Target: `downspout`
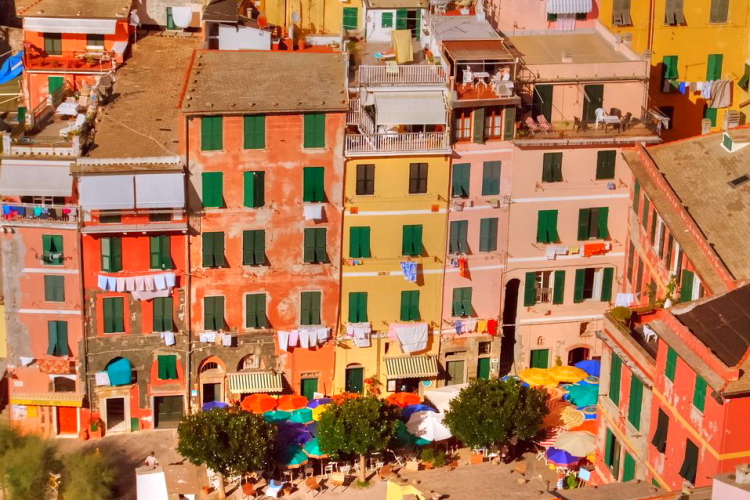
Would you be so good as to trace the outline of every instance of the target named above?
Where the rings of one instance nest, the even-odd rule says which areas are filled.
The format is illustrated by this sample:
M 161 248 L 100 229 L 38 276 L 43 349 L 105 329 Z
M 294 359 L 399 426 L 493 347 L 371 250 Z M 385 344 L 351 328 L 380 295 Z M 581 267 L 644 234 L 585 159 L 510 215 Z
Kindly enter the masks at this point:
M 76 225 L 76 238 L 78 246 L 79 292 L 81 307 L 81 329 L 83 340 L 83 357 L 79 351 L 79 359 L 82 359 L 84 390 L 89 402 L 90 409 L 93 410 L 93 400 L 92 396 L 93 390 L 88 375 L 88 355 L 89 351 L 88 342 L 88 333 L 86 330 L 86 308 L 85 295 L 83 283 L 83 272 L 84 268 L 83 263 L 83 252 L 82 231 L 83 211 L 79 202 L 77 208 L 78 219 Z M 79 174 L 75 179 L 81 179 Z
M 654 35 L 655 23 L 655 0 L 649 0 L 649 8 L 648 31 L 648 36 L 647 49 L 652 52 L 653 50 Z
M 188 220 L 185 246 L 186 250 L 185 268 L 186 268 L 185 276 L 186 282 L 185 291 L 185 321 L 187 337 L 186 362 L 186 381 L 188 408 L 188 414 L 192 413 L 192 406 L 190 403 L 192 396 L 192 359 L 193 355 L 192 342 L 192 324 L 191 320 L 192 298 L 192 273 L 190 245 L 190 206 L 188 196 L 185 196 L 186 204 L 185 210 Z M 185 135 L 184 142 L 185 146 L 184 185 L 184 193 L 188 193 L 190 169 L 189 168 L 189 132 L 190 118 L 185 115 Z

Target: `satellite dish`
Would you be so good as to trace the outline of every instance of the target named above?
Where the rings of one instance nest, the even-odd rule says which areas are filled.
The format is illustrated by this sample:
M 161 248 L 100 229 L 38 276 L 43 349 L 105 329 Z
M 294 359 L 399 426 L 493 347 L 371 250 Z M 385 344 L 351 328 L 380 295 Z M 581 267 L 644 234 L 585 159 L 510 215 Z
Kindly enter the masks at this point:
M 300 16 L 298 12 L 294 11 L 291 14 L 291 18 L 292 22 L 296 23 L 300 21 Z

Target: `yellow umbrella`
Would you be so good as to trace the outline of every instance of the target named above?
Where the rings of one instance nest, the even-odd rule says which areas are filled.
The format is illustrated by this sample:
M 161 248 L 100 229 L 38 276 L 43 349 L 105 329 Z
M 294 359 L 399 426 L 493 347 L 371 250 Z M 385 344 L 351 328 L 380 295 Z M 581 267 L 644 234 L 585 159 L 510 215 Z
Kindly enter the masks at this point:
M 575 383 L 585 379 L 589 375 L 583 370 L 573 366 L 556 366 L 548 369 L 548 373 L 552 376 L 559 382 Z
M 585 420 L 585 416 L 582 412 L 571 406 L 563 409 L 560 414 L 560 419 L 562 420 L 564 428 L 569 429 L 574 428 L 582 424 Z
M 321 414 L 326 411 L 326 409 L 331 405 L 329 404 L 324 404 L 322 405 L 315 407 L 317 408 L 312 409 L 313 417 L 314 421 L 319 421 L 321 417 Z
M 553 387 L 557 385 L 557 379 L 556 379 L 550 375 L 547 369 L 533 368 L 528 368 L 519 373 L 519 378 L 525 382 L 532 386 L 548 386 Z

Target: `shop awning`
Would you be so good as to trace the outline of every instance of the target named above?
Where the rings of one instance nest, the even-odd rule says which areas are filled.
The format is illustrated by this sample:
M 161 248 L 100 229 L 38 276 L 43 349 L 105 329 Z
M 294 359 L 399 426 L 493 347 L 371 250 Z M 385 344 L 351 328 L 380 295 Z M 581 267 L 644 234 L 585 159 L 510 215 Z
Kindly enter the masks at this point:
M 25 17 L 23 25 L 24 30 L 45 33 L 61 33 L 84 34 L 90 34 L 113 35 L 116 31 L 116 19 L 57 18 L 47 18 Z
M 73 180 L 70 174 L 70 162 L 40 162 L 17 160 L 4 160 L 0 169 L 0 194 L 10 196 L 45 196 L 68 197 L 72 196 L 72 188 Z
M 387 379 L 420 378 L 429 378 L 436 377 L 438 373 L 437 357 L 433 356 L 426 356 L 413 356 L 393 358 L 385 358 L 386 364 Z
M 502 40 L 476 40 L 474 41 L 447 41 L 443 42 L 443 46 L 450 56 L 455 62 L 464 61 L 513 61 L 513 57 L 506 48 Z
M 85 209 L 114 210 L 130 210 L 134 208 L 134 175 L 93 175 L 91 176 L 84 176 L 80 178 L 79 188 L 80 192 L 80 204 Z
M 173 173 L 145 174 L 139 174 L 135 175 L 135 198 L 136 208 L 183 208 L 185 205 L 183 173 Z
M 592 0 L 547 0 L 547 14 L 566 14 L 589 13 L 592 9 Z
M 229 391 L 234 394 L 268 392 L 282 392 L 282 381 L 281 374 L 270 372 L 243 372 L 241 373 L 228 373 L 227 377 L 229 384 Z
M 392 45 L 395 51 L 396 57 L 396 61 L 399 65 L 413 61 L 413 56 L 412 35 L 411 30 L 405 29 L 407 30 L 394 30 L 391 32 L 392 38 Z
M 33 406 L 54 406 L 81 407 L 84 398 L 84 394 L 72 393 L 54 393 L 50 394 L 12 394 L 9 399 L 10 404 Z
M 428 91 L 424 92 L 375 92 L 376 120 L 377 125 L 434 125 L 446 123 L 446 106 L 442 91 Z

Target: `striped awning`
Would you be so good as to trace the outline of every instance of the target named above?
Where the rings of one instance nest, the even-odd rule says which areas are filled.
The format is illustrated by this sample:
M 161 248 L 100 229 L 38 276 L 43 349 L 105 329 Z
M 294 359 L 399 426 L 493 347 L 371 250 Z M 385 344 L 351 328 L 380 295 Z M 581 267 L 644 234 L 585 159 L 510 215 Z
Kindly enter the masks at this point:
M 393 358 L 385 358 L 386 364 L 387 379 L 420 378 L 425 378 L 436 377 L 438 373 L 437 357 L 433 356 L 426 356 L 413 356 Z
M 282 392 L 282 381 L 281 374 L 270 372 L 243 372 L 241 373 L 228 373 L 227 377 L 229 384 L 229 391 L 236 394 L 266 392 Z
M 54 406 L 77 407 L 81 407 L 84 398 L 83 394 L 74 393 L 24 394 L 12 394 L 9 399 L 10 404 L 18 405 L 37 406 Z
M 547 0 L 547 14 L 566 14 L 589 13 L 592 9 L 592 0 Z

